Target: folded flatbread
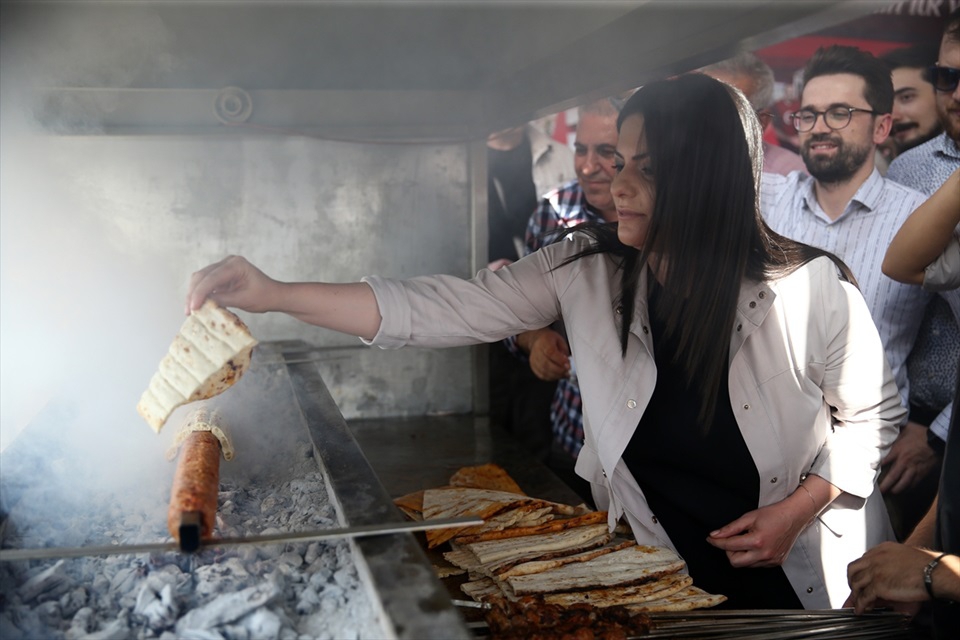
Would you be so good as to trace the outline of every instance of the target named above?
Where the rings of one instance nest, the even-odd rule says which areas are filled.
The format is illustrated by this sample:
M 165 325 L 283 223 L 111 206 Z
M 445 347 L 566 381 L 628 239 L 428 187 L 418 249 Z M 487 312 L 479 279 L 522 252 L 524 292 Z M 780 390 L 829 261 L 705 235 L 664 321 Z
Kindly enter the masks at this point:
M 690 586 L 680 591 L 667 597 L 636 604 L 627 605 L 628 610 L 634 613 L 647 612 L 687 611 L 715 606 L 727 600 L 725 595 L 711 594 L 695 586 Z
M 138 412 L 155 431 L 159 432 L 175 408 L 186 403 L 214 397 L 233 385 L 249 367 L 253 348 L 257 343 L 244 323 L 236 315 L 209 300 L 185 320 L 137 405 Z
M 600 556 L 584 563 L 569 564 L 538 573 L 507 578 L 506 583 L 515 595 L 538 594 L 556 592 L 589 590 L 619 586 L 624 587 L 659 579 L 665 575 L 681 571 L 685 566 L 685 562 L 671 550 L 665 548 L 637 545 Z
M 589 604 L 599 607 L 604 607 L 645 603 L 656 600 L 661 600 L 674 595 L 691 586 L 693 581 L 689 575 L 684 573 L 669 574 L 658 580 L 625 587 L 614 587 L 602 589 L 552 594 L 545 594 L 543 598 L 545 603 L 567 606 L 578 604 Z
M 519 486 L 501 466 L 491 463 L 487 464 L 460 468 L 450 479 L 450 486 L 468 487 L 495 490 L 525 495 Z
M 525 516 L 533 510 L 554 504 L 513 493 L 462 487 L 445 487 L 425 490 L 423 497 L 423 520 L 464 516 L 475 516 L 486 520 L 504 512 L 519 508 Z M 426 536 L 429 548 L 433 548 L 458 535 L 477 533 L 484 529 L 480 527 L 451 528 L 427 531 Z M 500 524 L 493 524 L 494 529 Z

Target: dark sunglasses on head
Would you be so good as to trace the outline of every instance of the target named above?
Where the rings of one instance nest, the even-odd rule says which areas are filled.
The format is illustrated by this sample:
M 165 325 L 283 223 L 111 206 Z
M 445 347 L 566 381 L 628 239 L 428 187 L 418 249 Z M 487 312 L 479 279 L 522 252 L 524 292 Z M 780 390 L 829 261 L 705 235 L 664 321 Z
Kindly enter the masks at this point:
M 935 64 L 924 70 L 924 79 L 932 84 L 937 91 L 946 92 L 953 92 L 960 83 L 960 69 L 941 66 Z

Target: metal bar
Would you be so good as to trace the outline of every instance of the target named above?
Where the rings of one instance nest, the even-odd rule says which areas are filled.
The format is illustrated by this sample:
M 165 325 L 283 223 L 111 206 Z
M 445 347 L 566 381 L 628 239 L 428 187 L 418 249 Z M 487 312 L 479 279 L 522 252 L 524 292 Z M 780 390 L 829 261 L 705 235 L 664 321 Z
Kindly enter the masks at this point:
M 237 538 L 223 538 L 200 541 L 199 548 L 226 547 L 253 544 L 270 544 L 314 541 L 338 538 L 352 538 L 455 527 L 473 526 L 483 524 L 483 519 L 468 517 L 399 523 L 392 523 L 387 525 L 370 524 L 316 531 L 284 533 Z M 7 561 L 133 554 L 161 552 L 176 552 L 181 550 L 175 542 L 133 545 L 89 546 L 73 548 L 48 548 L 0 549 L 0 561 Z

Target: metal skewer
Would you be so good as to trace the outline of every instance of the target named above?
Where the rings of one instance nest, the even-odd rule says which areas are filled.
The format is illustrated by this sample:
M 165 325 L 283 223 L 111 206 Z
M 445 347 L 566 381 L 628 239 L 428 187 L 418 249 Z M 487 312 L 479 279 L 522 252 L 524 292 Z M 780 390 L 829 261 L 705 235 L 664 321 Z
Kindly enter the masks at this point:
M 351 538 L 457 527 L 473 526 L 483 524 L 483 519 L 472 517 L 461 517 L 456 518 L 397 523 L 357 525 L 349 527 L 303 532 L 280 533 L 269 535 L 201 540 L 198 548 L 227 547 L 254 544 L 270 544 L 313 541 L 340 538 Z M 56 548 L 0 549 L 0 562 L 41 559 L 62 558 L 184 551 L 175 542 L 132 545 L 87 546 L 72 548 Z

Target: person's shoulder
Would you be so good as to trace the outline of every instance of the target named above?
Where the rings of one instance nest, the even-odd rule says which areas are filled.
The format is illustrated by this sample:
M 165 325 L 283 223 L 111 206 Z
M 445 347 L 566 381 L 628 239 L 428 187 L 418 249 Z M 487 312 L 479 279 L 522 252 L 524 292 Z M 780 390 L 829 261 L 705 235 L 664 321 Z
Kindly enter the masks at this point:
M 943 133 L 924 143 L 906 151 L 898 155 L 891 163 L 887 172 L 887 176 L 896 175 L 900 172 L 906 169 L 913 169 L 922 165 L 930 159 L 934 155 L 935 151 L 941 147 L 947 134 Z
M 556 207 L 563 205 L 567 205 L 578 200 L 582 195 L 582 190 L 577 179 L 573 179 L 558 186 L 544 194 L 541 201 L 547 202 Z
M 911 211 L 920 205 L 927 199 L 927 195 L 913 187 L 893 179 L 888 176 L 881 177 L 883 192 L 883 199 L 888 202 L 897 197 L 909 207 Z
M 786 292 L 805 291 L 809 293 L 843 281 L 843 277 L 839 267 L 829 256 L 822 255 L 806 262 L 789 272 L 768 283 L 777 290 Z

